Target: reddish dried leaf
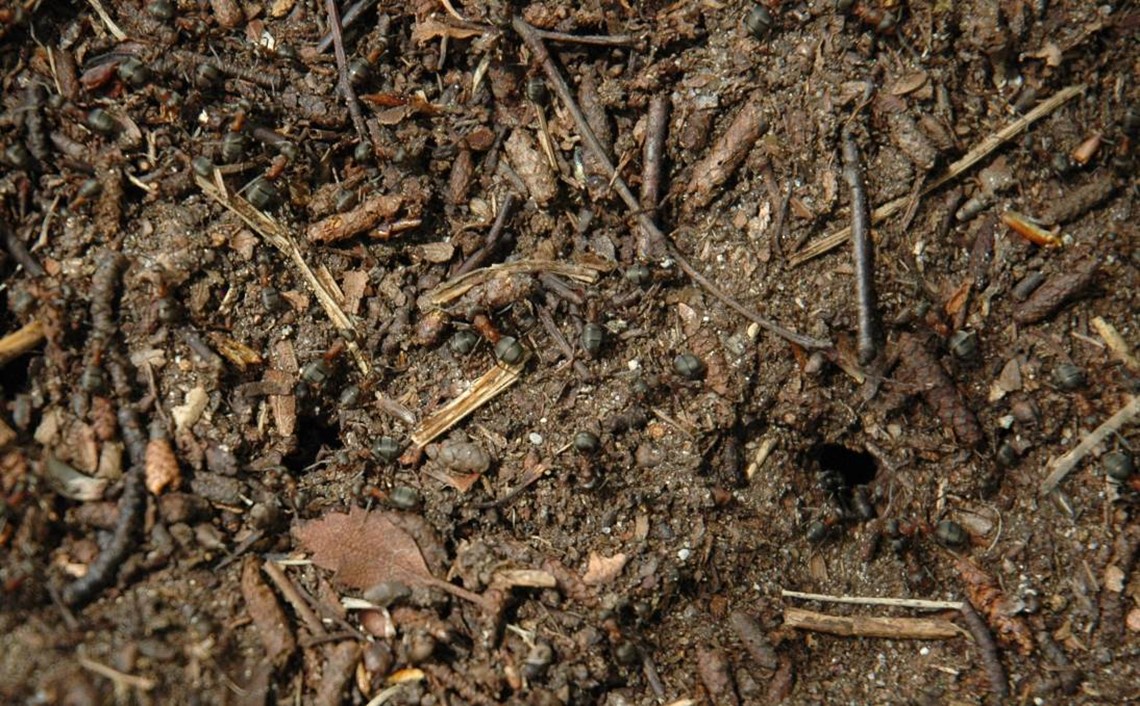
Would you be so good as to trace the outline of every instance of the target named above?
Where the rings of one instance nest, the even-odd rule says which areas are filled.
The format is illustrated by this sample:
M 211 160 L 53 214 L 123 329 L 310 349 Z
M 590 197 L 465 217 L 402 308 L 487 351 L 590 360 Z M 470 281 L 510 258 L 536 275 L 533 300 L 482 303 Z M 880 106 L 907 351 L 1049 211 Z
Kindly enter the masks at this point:
M 320 519 L 305 523 L 295 528 L 295 534 L 303 548 L 312 555 L 313 564 L 334 571 L 337 580 L 350 587 L 363 589 L 385 581 L 397 580 L 415 586 L 438 585 L 436 579 L 432 576 L 414 539 L 390 519 L 386 513 L 371 512 L 355 507 L 348 513 L 330 513 Z

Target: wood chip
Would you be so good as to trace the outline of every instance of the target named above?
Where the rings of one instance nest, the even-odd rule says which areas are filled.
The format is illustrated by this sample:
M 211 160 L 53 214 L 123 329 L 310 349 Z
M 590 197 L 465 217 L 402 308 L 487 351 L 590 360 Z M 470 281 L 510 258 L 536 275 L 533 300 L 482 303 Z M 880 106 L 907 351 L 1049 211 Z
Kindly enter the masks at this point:
M 0 368 L 12 360 L 26 353 L 42 343 L 45 337 L 44 327 L 41 322 L 33 320 L 19 329 L 0 338 Z
M 220 355 L 244 373 L 251 366 L 263 364 L 263 359 L 259 353 L 239 341 L 218 332 L 211 331 L 207 333 L 207 338 Z
M 423 447 L 451 428 L 457 423 L 515 383 L 526 364 L 526 359 L 513 366 L 497 364 L 485 373 L 469 388 L 445 406 L 426 416 L 410 436 L 416 446 Z
M 628 556 L 622 552 L 609 557 L 603 556 L 597 552 L 591 551 L 588 558 L 587 568 L 581 579 L 587 585 L 599 586 L 611 582 L 619 576 L 628 560 Z
M 926 85 L 929 79 L 928 73 L 924 71 L 919 71 L 907 75 L 899 79 L 890 87 L 889 91 L 891 95 L 900 96 L 913 92 Z
M 1132 353 L 1132 347 L 1127 343 L 1114 326 L 1102 317 L 1098 316 L 1093 318 L 1090 322 L 1114 356 L 1133 372 L 1140 372 L 1140 361 Z

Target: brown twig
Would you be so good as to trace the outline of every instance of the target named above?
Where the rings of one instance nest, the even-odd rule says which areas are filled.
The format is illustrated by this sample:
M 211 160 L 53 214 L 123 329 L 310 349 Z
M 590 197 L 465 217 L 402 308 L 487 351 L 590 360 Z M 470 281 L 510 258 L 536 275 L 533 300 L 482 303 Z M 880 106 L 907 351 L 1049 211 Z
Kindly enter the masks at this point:
M 376 4 L 378 0 L 360 0 L 347 9 L 341 18 L 340 26 L 341 30 L 349 28 L 353 24 L 362 16 L 364 12 Z M 334 40 L 334 33 L 331 29 L 321 39 L 316 46 L 316 53 L 323 53 L 333 46 Z
M 297 589 L 293 582 L 275 562 L 268 560 L 262 565 L 262 569 L 285 598 L 303 620 L 311 635 L 318 638 L 326 636 L 327 632 L 321 620 L 311 608 Z
M 1065 87 L 1029 112 L 984 139 L 968 153 L 949 166 L 945 174 L 926 185 L 920 195 L 926 195 L 955 179 L 1033 123 L 1051 113 L 1086 89 L 1084 84 Z M 791 266 L 798 266 L 839 246 L 851 236 L 851 227 L 845 227 L 824 236 L 790 258 Z M 871 213 L 871 224 L 879 223 L 905 208 L 913 198 L 908 194 L 876 208 Z
M 556 323 L 548 308 L 541 306 L 537 307 L 538 318 L 557 347 L 563 354 L 566 359 L 572 361 L 575 357 L 573 348 L 562 333 L 558 328 Z
M 795 333 L 773 322 L 746 308 L 698 272 L 676 248 L 670 245 L 665 235 L 642 209 L 640 203 L 620 175 L 577 104 L 569 87 L 535 29 L 517 15 L 512 20 L 512 25 L 535 55 L 555 92 L 571 116 L 579 133 L 588 149 L 593 153 L 612 181 L 614 189 L 625 203 L 650 240 L 649 250 L 653 257 L 667 254 L 675 260 L 686 274 L 720 300 L 746 318 L 753 321 L 771 333 L 808 348 L 831 348 L 832 342 Z
M 632 35 L 578 35 L 555 31 L 543 30 L 535 28 L 535 34 L 545 40 L 564 43 L 572 43 L 596 46 L 616 47 L 631 46 L 637 42 L 637 38 Z
M 859 616 L 839 616 L 826 614 L 795 608 L 785 608 L 784 613 L 784 626 L 842 636 L 883 638 L 890 639 L 946 639 L 956 637 L 961 634 L 960 629 L 953 623 L 947 620 L 897 617 Z
M 938 601 L 918 599 L 879 597 L 846 596 L 823 594 L 808 593 L 786 590 L 781 590 L 781 596 L 787 597 L 833 603 L 863 605 L 872 605 L 900 607 L 922 610 L 961 610 L 964 604 L 960 601 Z
M 568 84 L 559 71 L 537 30 L 518 16 L 512 18 L 512 25 L 533 53 L 543 69 L 552 88 L 571 116 L 586 146 L 613 181 L 613 188 L 635 216 L 640 225 L 649 232 L 654 244 L 654 257 L 661 255 L 667 250 L 666 237 L 653 222 L 649 215 L 643 212 L 637 199 L 623 179 L 618 176 L 614 165 L 606 150 L 597 137 L 575 99 Z
M 842 148 L 844 163 L 843 175 L 851 191 L 851 213 L 858 320 L 857 349 L 860 364 L 866 365 L 876 356 L 878 348 L 878 320 L 874 279 L 874 247 L 872 241 L 868 199 L 863 178 L 859 150 L 853 132 L 846 126 L 842 133 Z
M 80 649 L 76 656 L 77 663 L 85 669 L 110 680 L 118 687 L 130 687 L 145 692 L 153 690 L 159 683 L 154 679 L 137 676 L 125 673 L 86 657 Z
M 574 288 L 567 282 L 563 279 L 555 274 L 545 272 L 538 275 L 538 278 L 542 285 L 549 291 L 566 301 L 578 306 L 584 306 L 585 300 L 581 291 Z
M 45 332 L 42 322 L 35 319 L 19 329 L 3 336 L 0 340 L 0 369 L 9 362 L 38 346 L 45 338 Z
M 754 322 L 766 330 L 787 340 L 809 349 L 824 349 L 833 347 L 831 341 L 812 337 L 789 330 L 745 307 L 722 290 L 694 268 L 674 247 L 670 253 L 683 271 L 696 282 L 706 289 L 714 296 L 746 318 Z
M 367 125 L 354 89 L 349 78 L 346 53 L 344 48 L 342 32 L 342 26 L 336 0 L 326 0 L 326 9 L 328 15 L 334 50 L 339 73 L 338 87 L 345 100 L 352 121 L 361 140 L 369 140 L 375 151 L 379 152 L 379 140 L 371 134 Z
M 1140 396 L 1134 396 L 1119 410 L 1114 415 L 1088 434 L 1071 450 L 1050 463 L 1050 472 L 1040 486 L 1040 494 L 1045 495 L 1052 491 L 1080 462 L 1090 451 L 1100 445 L 1103 440 L 1140 414 Z
M 991 691 L 1000 698 L 1008 696 L 1008 686 L 1006 674 L 998 653 L 997 647 L 991 634 L 983 619 L 965 600 L 960 610 L 969 631 L 980 651 L 982 663 L 990 683 Z
M 46 272 L 35 256 L 31 254 L 24 242 L 16 234 L 8 223 L 8 218 L 0 219 L 0 233 L 2 233 L 4 245 L 15 261 L 25 269 L 30 276 L 35 277 L 43 276 Z
M 87 603 L 102 589 L 114 581 L 120 566 L 133 549 L 140 533 L 146 505 L 146 492 L 144 483 L 147 437 L 135 406 L 129 399 L 131 392 L 131 380 L 124 357 L 117 351 L 110 354 L 105 363 L 111 374 L 114 390 L 120 402 L 117 418 L 131 465 L 124 477 L 123 491 L 118 504 L 118 519 L 110 542 L 90 565 L 85 575 L 64 587 L 60 598 L 68 606 L 77 607 Z M 92 279 L 91 317 L 93 322 L 92 337 L 100 340 L 92 343 L 101 350 L 107 347 L 110 332 L 115 332 L 114 301 L 119 281 L 126 266 L 126 258 L 118 253 L 106 253 Z
M 665 150 L 669 118 L 670 99 L 666 93 L 660 93 L 653 96 L 648 111 L 646 133 L 643 149 L 643 164 L 640 197 L 641 207 L 652 219 L 656 220 L 659 201 L 661 197 Z M 641 229 L 636 251 L 640 259 L 650 259 L 653 248 L 652 233 Z
M 508 192 L 503 199 L 493 224 L 485 237 L 483 245 L 457 267 L 452 276 L 459 276 L 484 266 L 494 253 L 502 241 L 506 226 L 513 214 L 517 200 L 513 193 Z

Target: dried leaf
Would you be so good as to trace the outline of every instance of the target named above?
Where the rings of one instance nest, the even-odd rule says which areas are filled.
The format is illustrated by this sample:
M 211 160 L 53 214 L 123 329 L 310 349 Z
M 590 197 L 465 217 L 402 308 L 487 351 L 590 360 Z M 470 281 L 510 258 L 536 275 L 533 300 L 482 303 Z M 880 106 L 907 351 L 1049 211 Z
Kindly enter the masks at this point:
M 432 575 L 414 538 L 394 522 L 390 513 L 370 512 L 354 506 L 348 514 L 330 513 L 321 518 L 294 527 L 294 533 L 316 566 L 334 571 L 337 580 L 350 587 L 364 589 L 386 581 L 400 581 L 410 586 L 435 587 L 476 604 L 489 611 L 495 611 L 494 606 L 480 595 L 439 579 Z
M 628 560 L 628 556 L 622 552 L 610 557 L 604 557 L 596 552 L 590 552 L 588 559 L 587 569 L 581 580 L 586 584 L 595 586 L 607 583 L 615 579 L 622 571 Z
M 413 538 L 390 520 L 386 513 L 371 512 L 355 507 L 348 513 L 330 513 L 320 519 L 305 523 L 295 529 L 295 533 L 304 549 L 311 554 L 313 563 L 320 567 L 334 571 L 337 580 L 350 587 L 362 589 L 387 581 L 401 581 L 409 585 L 427 586 L 433 584 L 434 580 Z
M 429 18 L 416 24 L 412 32 L 412 40 L 417 44 L 423 44 L 436 38 L 445 36 L 454 39 L 464 39 L 484 34 L 484 29 L 453 26 L 435 19 Z
M 535 141 L 525 129 L 514 129 L 503 144 L 504 150 L 513 168 L 525 185 L 532 198 L 541 206 L 546 205 L 556 197 L 558 192 L 558 182 L 555 174 L 545 157 L 539 150 Z
M 890 89 L 890 93 L 895 96 L 905 95 L 925 86 L 929 79 L 927 72 L 923 71 L 919 71 L 906 75 L 895 82 Z

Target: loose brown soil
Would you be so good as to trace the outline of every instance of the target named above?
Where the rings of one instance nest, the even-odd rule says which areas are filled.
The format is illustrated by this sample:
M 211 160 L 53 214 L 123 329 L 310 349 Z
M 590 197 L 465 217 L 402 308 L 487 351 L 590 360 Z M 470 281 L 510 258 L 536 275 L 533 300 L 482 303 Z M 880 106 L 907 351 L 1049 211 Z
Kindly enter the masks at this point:
M 1140 260 L 1135 173 L 1140 135 L 1140 11 L 1130 2 L 805 2 L 364 2 L 358 18 L 344 5 L 343 46 L 354 97 L 341 90 L 327 4 L 316 0 L 9 2 L 0 7 L 3 270 L 0 358 L 0 699 L 6 703 L 637 704 L 666 703 L 1123 703 L 1140 699 L 1140 476 L 1128 467 L 1140 439 L 1132 395 L 1140 394 Z M 804 250 L 853 220 L 840 135 L 852 130 L 871 206 L 916 195 L 874 228 L 877 355 L 859 364 L 855 267 L 849 244 L 805 261 Z M 969 611 L 847 605 L 788 598 L 781 591 L 970 602 Z M 955 161 L 1070 86 L 1074 94 L 932 191 Z M 506 384 L 434 438 L 424 429 L 485 375 Z M 839 636 L 790 626 L 806 609 L 889 637 Z M 601 45 L 538 34 L 527 47 L 515 16 L 544 31 L 607 37 Z M 1082 455 L 1051 492 L 1041 486 L 1059 458 L 1075 449 Z M 742 308 L 800 335 L 794 344 L 740 314 Z M 480 284 L 449 299 L 439 293 L 468 271 Z M 685 270 L 688 265 L 739 304 L 735 309 Z M 1079 445 L 1119 411 L 1119 429 Z M 567 97 L 609 156 L 597 156 Z M 902 637 L 920 617 L 935 639 Z M 660 162 L 644 146 L 664 135 Z M 559 96 L 547 68 L 571 87 Z

